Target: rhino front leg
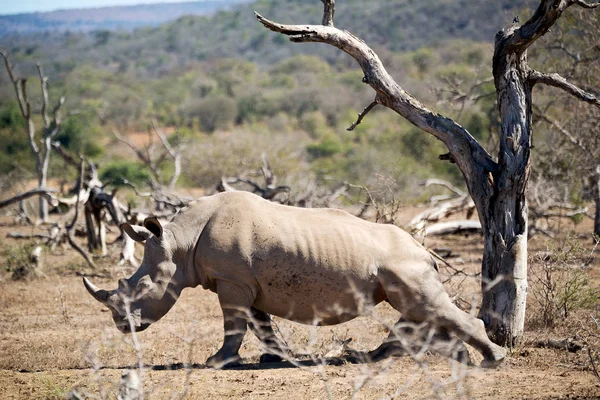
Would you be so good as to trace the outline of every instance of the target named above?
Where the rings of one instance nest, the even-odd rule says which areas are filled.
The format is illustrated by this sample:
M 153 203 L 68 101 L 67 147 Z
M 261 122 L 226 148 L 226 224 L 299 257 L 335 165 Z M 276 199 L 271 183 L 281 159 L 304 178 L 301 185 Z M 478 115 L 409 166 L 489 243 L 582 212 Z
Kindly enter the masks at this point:
M 265 351 L 260 358 L 260 363 L 278 362 L 282 361 L 282 355 L 288 354 L 287 346 L 277 338 L 272 328 L 270 316 L 266 313 L 253 307 L 251 308 L 252 318 L 248 322 L 249 327 L 265 347 Z
M 217 292 L 224 319 L 224 338 L 223 345 L 217 353 L 207 359 L 206 364 L 207 366 L 218 369 L 239 365 L 241 360 L 239 352 L 244 336 L 247 331 L 247 322 L 251 307 L 254 300 L 251 290 L 247 288 L 227 282 L 217 282 Z

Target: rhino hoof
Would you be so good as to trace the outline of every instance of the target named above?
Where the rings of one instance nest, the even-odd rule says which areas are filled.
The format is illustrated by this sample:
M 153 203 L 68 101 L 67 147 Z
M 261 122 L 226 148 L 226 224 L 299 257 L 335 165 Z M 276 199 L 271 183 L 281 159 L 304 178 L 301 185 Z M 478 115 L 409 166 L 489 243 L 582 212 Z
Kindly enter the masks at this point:
M 275 363 L 283 361 L 281 356 L 272 354 L 266 353 L 260 356 L 260 360 L 259 361 L 261 364 L 266 363 Z
M 241 360 L 238 355 L 238 357 L 234 357 L 224 360 L 213 356 L 207 359 L 206 364 L 208 367 L 215 369 L 226 369 L 233 368 L 237 367 L 241 365 Z
M 503 353 L 493 354 L 495 355 L 491 358 L 484 358 L 480 365 L 481 368 L 497 368 L 503 361 L 505 357 Z
M 473 365 L 472 361 L 468 352 L 466 349 L 460 351 L 456 354 L 455 361 L 465 365 Z

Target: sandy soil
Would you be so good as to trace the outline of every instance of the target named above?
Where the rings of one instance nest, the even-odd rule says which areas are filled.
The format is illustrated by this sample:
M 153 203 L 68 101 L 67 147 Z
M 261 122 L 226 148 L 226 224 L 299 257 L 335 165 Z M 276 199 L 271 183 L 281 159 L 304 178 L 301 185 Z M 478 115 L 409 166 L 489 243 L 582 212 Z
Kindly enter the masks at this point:
M 572 353 L 562 350 L 535 348 L 532 343 L 539 338 L 555 337 L 564 333 L 528 329 L 524 344 L 511 352 L 503 365 L 495 370 L 482 370 L 477 367 L 467 367 L 436 355 L 425 355 L 419 363 L 409 357 L 394 358 L 371 364 L 326 365 L 293 367 L 290 363 L 258 364 L 260 352 L 258 341 L 248 332 L 241 350 L 245 365 L 231 370 L 217 371 L 205 367 L 204 361 L 219 348 L 222 340 L 222 321 L 216 295 L 198 288 L 185 290 L 175 307 L 165 317 L 138 336 L 142 349 L 142 361 L 146 365 L 142 377 L 147 398 L 187 398 L 202 399 L 227 398 L 275 398 L 279 399 L 348 398 L 370 399 L 389 398 L 415 399 L 432 398 L 523 399 L 600 399 L 600 382 L 587 367 L 584 351 Z M 59 399 L 74 390 L 88 398 L 115 398 L 122 372 L 135 367 L 139 361 L 129 336 L 121 335 L 114 326 L 110 314 L 85 291 L 79 273 L 95 274 L 94 283 L 109 288 L 114 287 L 118 278 L 130 274 L 132 269 L 116 267 L 116 254 L 99 262 L 101 267 L 96 271 L 85 270 L 79 259 L 69 251 L 58 250 L 47 257 L 42 276 L 30 281 L 12 281 L 8 274 L 1 275 L 0 288 L 0 399 Z M 387 334 L 384 324 L 397 321 L 398 313 L 386 305 L 379 305 L 374 316 L 360 318 L 332 328 L 303 326 L 279 319 L 275 320 L 280 333 L 296 353 L 310 353 L 318 359 L 338 347 L 340 340 L 352 338 L 351 348 L 365 350 L 375 348 Z M 450 260 L 463 268 L 476 270 L 481 256 L 481 238 L 472 236 L 468 238 L 456 237 L 428 243 L 431 247 L 451 247 L 458 256 Z M 455 278 L 447 283 L 449 290 L 454 293 L 460 288 L 460 298 L 469 299 L 468 292 L 477 293 L 477 279 L 470 278 L 458 286 Z M 24 243 L 3 238 L 0 265 L 7 265 L 10 251 Z M 0 220 L 0 237 L 13 230 L 31 231 L 31 228 L 14 226 L 7 217 Z M 441 274 L 447 278 L 453 272 L 445 268 Z M 472 357 L 476 363 L 481 358 L 473 352 Z M 597 260 L 592 270 L 598 272 Z

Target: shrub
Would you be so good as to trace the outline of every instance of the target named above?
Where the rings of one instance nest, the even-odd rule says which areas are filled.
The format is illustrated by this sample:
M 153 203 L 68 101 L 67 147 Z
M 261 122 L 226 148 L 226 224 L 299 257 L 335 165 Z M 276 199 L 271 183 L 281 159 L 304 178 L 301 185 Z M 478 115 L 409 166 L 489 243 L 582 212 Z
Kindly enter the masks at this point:
M 116 161 L 111 163 L 110 163 L 105 167 L 101 169 L 100 178 L 103 182 L 113 182 L 118 185 L 122 183 L 124 178 L 135 184 L 143 184 L 149 179 L 149 175 L 144 166 L 138 163 L 126 161 Z
M 531 297 L 533 304 L 540 308 L 539 312 L 531 314 L 533 323 L 548 327 L 552 327 L 569 317 L 572 312 L 578 309 L 594 307 L 598 302 L 598 291 L 591 285 L 586 272 L 591 258 L 577 239 L 568 237 L 562 245 L 552 247 L 546 252 L 540 252 L 534 256 L 534 260 L 530 264 L 530 273 Z
M 22 280 L 31 278 L 36 276 L 38 271 L 36 269 L 37 265 L 32 257 L 32 253 L 38 246 L 34 243 L 28 243 L 21 246 L 7 246 L 3 248 L 2 255 L 6 260 L 6 264 L 5 271 L 11 274 L 13 280 Z
M 103 148 L 98 144 L 97 140 L 100 133 L 99 129 L 91 121 L 92 117 L 82 114 L 70 116 L 63 124 L 59 133 L 56 137 L 57 141 L 68 150 L 74 153 L 78 153 L 93 158 L 103 154 Z
M 342 151 L 342 146 L 340 142 L 334 135 L 329 135 L 324 138 L 318 143 L 307 145 L 306 149 L 309 155 L 313 158 L 320 158 L 329 157 Z
M 200 101 L 196 114 L 199 119 L 201 129 L 206 132 L 214 132 L 215 130 L 229 127 L 234 121 L 237 114 L 237 106 L 234 100 L 230 98 L 222 96 L 212 96 Z

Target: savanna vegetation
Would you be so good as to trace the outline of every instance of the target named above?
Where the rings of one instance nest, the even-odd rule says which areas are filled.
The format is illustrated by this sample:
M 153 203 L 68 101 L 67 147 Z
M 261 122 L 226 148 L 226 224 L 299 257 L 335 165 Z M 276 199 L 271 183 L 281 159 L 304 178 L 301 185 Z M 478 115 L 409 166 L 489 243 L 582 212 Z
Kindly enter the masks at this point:
M 90 32 L 58 31 L 0 37 L 0 49 L 5 50 L 18 77 L 27 77 L 27 92 L 36 129 L 41 133 L 43 97 L 35 62 L 42 64 L 48 81 L 49 108 L 65 97 L 49 167 L 50 187 L 73 196 L 95 178 L 102 186 L 96 195 L 107 225 L 109 242 L 119 240 L 118 218 L 142 215 L 149 209 L 164 216 L 193 197 L 236 186 L 300 206 L 336 205 L 368 219 L 395 224 L 423 233 L 423 227 L 437 220 L 414 206 L 454 202 L 447 213 L 459 218 L 477 219 L 461 170 L 449 160 L 446 146 L 386 108 L 377 106 L 352 130 L 348 130 L 364 107 L 373 101 L 373 93 L 353 59 L 337 49 L 320 44 L 290 44 L 285 37 L 268 31 L 256 21 L 252 9 L 280 23 L 320 23 L 322 14 L 321 2 L 260 0 L 206 17 L 187 16 L 160 26 L 124 31 L 98 30 Z M 152 365 L 143 381 L 156 396 L 252 396 L 253 381 L 273 397 L 396 397 L 411 392 L 411 398 L 435 397 L 484 398 L 546 398 L 565 393 L 570 378 L 580 386 L 568 390 L 582 398 L 596 395 L 600 346 L 597 332 L 600 307 L 596 233 L 600 233 L 599 107 L 583 103 L 555 87 L 536 88 L 533 107 L 530 182 L 526 195 L 529 203 L 529 290 L 524 339 L 512 348 L 504 368 L 485 376 L 441 364 L 425 352 L 414 355 L 416 381 L 404 379 L 407 362 L 347 367 L 348 378 L 324 364 L 302 370 L 288 388 L 285 368 L 271 375 L 253 364 L 237 378 L 227 375 L 210 375 L 199 363 L 218 346 L 220 326 L 198 319 L 192 305 L 182 300 L 167 320 L 179 333 L 152 330 L 139 344 L 107 334 L 99 341 L 90 333 L 94 325 L 110 319 L 84 300 L 77 274 L 95 275 L 107 285 L 134 269 L 116 263 L 135 265 L 142 249 L 110 247 L 109 252 L 90 232 L 104 235 L 92 220 L 76 224 L 64 201 L 52 211 L 67 221 L 34 228 L 23 223 L 36 212 L 31 199 L 14 206 L 1 219 L 1 235 L 16 233 L 0 248 L 4 285 L 20 279 L 4 298 L 7 358 L 0 357 L 0 381 L 13 382 L 19 369 L 36 374 L 37 381 L 11 386 L 13 396 L 65 397 L 74 387 L 107 398 L 119 391 L 117 370 L 143 361 Z M 415 98 L 466 128 L 490 155 L 499 149 L 501 124 L 491 66 L 496 32 L 528 19 L 539 1 L 378 1 L 338 0 L 335 25 L 354 33 L 375 50 L 391 76 Z M 573 6 L 528 51 L 529 66 L 547 73 L 558 72 L 598 100 L 600 80 L 600 12 Z M 0 200 L 35 186 L 36 167 L 24 117 L 8 74 L 0 67 Z M 481 303 L 482 236 L 468 235 L 420 239 L 441 258 L 441 276 L 460 307 L 469 311 Z M 340 340 L 352 335 L 355 348 L 368 349 L 374 342 L 362 319 L 350 328 L 306 330 L 279 320 L 281 334 L 299 351 L 327 358 Z M 59 319 L 61 339 L 71 327 L 78 344 L 90 343 L 84 354 L 62 339 L 57 341 L 67 352 L 56 351 L 56 365 L 40 351 L 23 351 L 21 358 L 14 349 L 39 349 L 44 342 L 35 326 L 51 331 L 56 328 L 50 317 L 34 324 L 17 316 L 37 308 Z M 193 295 L 210 319 L 219 313 L 215 300 L 207 294 Z M 39 292 L 41 305 L 12 301 L 30 286 Z M 389 325 L 390 309 L 370 317 L 380 337 Z M 84 243 L 87 227 L 87 264 L 64 243 Z M 79 371 L 56 377 L 48 370 L 76 368 L 93 368 L 88 378 Z M 246 342 L 242 356 L 256 362 L 258 356 Z M 223 391 L 205 382 L 215 378 L 232 390 Z M 165 384 L 159 366 L 175 368 Z M 22 346 L 13 346 L 23 326 L 27 333 Z M 85 320 L 76 316 L 89 308 L 95 317 Z M 60 280 L 59 287 L 44 281 L 44 274 Z M 193 391 L 193 383 L 207 390 L 205 395 Z M 547 371 L 556 379 L 544 388 Z M 178 343 L 176 351 L 165 345 L 171 340 Z M 90 169 L 82 173 L 79 156 Z M 315 348 L 317 335 L 327 344 Z M 509 382 L 513 384 L 500 387 L 493 382 Z M 119 357 L 129 351 L 126 363 Z

